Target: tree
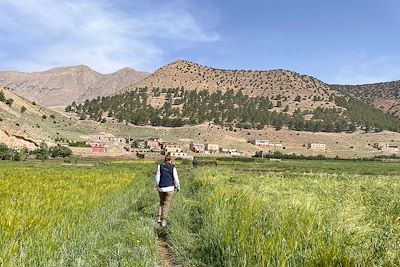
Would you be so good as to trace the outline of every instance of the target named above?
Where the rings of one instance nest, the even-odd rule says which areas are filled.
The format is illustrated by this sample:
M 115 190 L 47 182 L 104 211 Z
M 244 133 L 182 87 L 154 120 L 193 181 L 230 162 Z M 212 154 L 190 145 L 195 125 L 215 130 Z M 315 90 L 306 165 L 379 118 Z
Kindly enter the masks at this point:
M 301 96 L 299 95 L 297 95 L 294 101 L 300 102 L 301 100 Z
M 21 109 L 21 113 L 24 113 L 26 111 L 26 107 L 24 106 L 22 106 Z
M 371 126 L 369 122 L 368 121 L 365 125 L 365 129 L 364 127 L 365 133 L 367 133 L 371 130 Z
M 35 151 L 36 155 L 36 159 L 42 160 L 43 161 L 49 158 L 49 152 L 48 147 L 46 143 L 47 142 L 42 141 L 39 148 Z
M 5 102 L 5 104 L 6 104 L 10 107 L 11 107 L 14 101 L 14 100 L 10 98 L 11 99 L 7 99 Z
M 0 94 L 0 101 L 3 102 L 5 101 L 5 96 L 3 91 L 1 89 Z
M 0 159 L 3 160 L 8 160 L 10 159 L 12 155 L 11 151 L 6 144 L 2 143 L 0 143 Z
M 21 161 L 22 160 L 22 156 L 20 152 L 16 152 L 12 155 L 14 156 L 12 157 L 14 161 Z
M 64 157 L 69 157 L 72 153 L 71 149 L 68 148 L 63 146 L 57 146 L 50 148 L 49 152 L 51 156 L 51 157 L 55 158 L 59 157 L 66 158 Z

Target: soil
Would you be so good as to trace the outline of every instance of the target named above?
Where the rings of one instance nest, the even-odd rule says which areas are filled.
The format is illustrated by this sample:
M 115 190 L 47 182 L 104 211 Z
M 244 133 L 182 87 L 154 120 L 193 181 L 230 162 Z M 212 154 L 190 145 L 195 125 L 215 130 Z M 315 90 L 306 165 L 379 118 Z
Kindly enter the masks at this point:
M 159 250 L 159 254 L 161 265 L 161 266 L 166 267 L 172 267 L 176 266 L 173 261 L 172 256 L 171 249 L 168 243 L 166 242 L 167 238 L 167 234 L 164 229 L 159 226 L 157 226 L 156 233 L 157 231 Z

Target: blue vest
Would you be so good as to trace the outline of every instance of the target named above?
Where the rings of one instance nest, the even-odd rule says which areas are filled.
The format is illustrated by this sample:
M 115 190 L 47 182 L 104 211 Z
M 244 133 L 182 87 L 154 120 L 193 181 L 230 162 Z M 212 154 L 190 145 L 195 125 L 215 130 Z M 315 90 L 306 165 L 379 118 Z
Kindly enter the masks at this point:
M 160 180 L 158 186 L 161 187 L 165 187 L 174 186 L 174 180 L 173 173 L 174 165 L 167 163 L 166 163 L 158 165 L 160 166 Z

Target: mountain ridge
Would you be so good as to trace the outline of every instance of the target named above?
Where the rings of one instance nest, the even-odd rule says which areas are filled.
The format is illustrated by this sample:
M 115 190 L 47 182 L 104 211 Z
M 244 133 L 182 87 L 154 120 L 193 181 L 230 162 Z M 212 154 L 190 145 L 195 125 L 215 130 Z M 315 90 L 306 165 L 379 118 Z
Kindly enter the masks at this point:
M 123 68 L 112 73 L 104 74 L 98 72 L 85 65 L 75 65 L 77 66 L 58 67 L 43 71 L 35 72 L 26 72 L 4 71 L 0 71 L 0 83 L 8 87 L 15 93 L 39 104 L 45 106 L 64 106 L 74 101 L 81 102 L 93 98 L 110 95 L 120 88 L 128 86 L 146 77 L 150 73 L 137 71 L 131 68 Z

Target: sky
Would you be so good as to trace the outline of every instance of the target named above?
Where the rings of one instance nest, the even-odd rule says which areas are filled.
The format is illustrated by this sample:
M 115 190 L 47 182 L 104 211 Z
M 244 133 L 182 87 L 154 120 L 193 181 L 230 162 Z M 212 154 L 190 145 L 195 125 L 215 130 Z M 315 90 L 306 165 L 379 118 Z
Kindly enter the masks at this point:
M 399 0 L 256 0 L 252 1 L 226 0 L 116 0 L 112 1 L 96 0 L 0 0 L 0 71 L 14 70 L 23 71 L 40 71 L 55 67 L 85 64 L 102 73 L 110 73 L 124 67 L 131 67 L 137 70 L 152 72 L 164 65 L 179 59 L 184 59 L 215 68 L 261 70 L 286 69 L 313 76 L 327 83 L 348 84 L 360 84 L 396 80 L 400 80 L 400 6 Z

